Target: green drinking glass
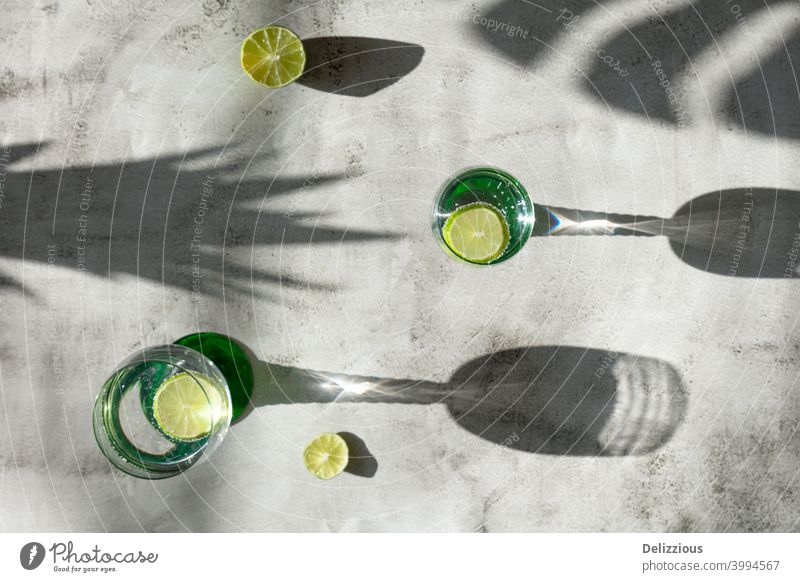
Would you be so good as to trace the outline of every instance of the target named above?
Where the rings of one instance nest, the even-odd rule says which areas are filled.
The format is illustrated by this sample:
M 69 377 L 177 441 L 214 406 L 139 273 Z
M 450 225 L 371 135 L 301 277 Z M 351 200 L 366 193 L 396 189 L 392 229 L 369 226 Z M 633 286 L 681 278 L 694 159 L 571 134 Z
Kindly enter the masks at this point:
M 523 185 L 509 173 L 494 167 L 476 167 L 462 170 L 446 182 L 434 204 L 432 212 L 432 227 L 439 244 L 448 255 L 458 260 L 477 265 L 488 265 L 503 262 L 515 255 L 524 245 L 531 235 L 535 221 L 534 206 Z
M 216 333 L 200 333 L 187 336 L 172 344 L 146 348 L 125 360 L 104 384 L 94 404 L 93 425 L 96 440 L 102 452 L 115 467 L 132 476 L 149 479 L 159 479 L 174 476 L 206 459 L 221 443 L 232 421 L 242 414 L 249 404 L 253 386 L 252 364 L 247 353 L 235 340 Z

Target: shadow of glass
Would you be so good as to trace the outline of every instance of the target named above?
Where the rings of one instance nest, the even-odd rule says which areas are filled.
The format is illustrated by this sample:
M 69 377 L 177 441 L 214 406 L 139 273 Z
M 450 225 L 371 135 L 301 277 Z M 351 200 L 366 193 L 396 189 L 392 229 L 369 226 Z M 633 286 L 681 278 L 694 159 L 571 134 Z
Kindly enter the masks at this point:
M 608 235 L 663 236 L 669 239 L 671 249 L 686 264 L 706 272 L 730 276 L 762 278 L 795 278 L 800 276 L 800 191 L 769 188 L 742 188 L 711 192 L 693 199 L 678 209 L 673 218 L 612 214 L 555 207 L 537 206 L 533 236 L 584 235 Z
M 670 439 L 684 416 L 688 397 L 680 376 L 672 366 L 660 360 L 629 354 L 566 346 L 540 346 L 499 352 L 475 359 L 458 369 L 447 383 L 343 375 L 260 363 L 262 382 L 257 382 L 253 397 L 254 406 L 300 403 L 369 402 L 445 405 L 456 422 L 474 434 L 499 445 L 533 453 L 560 455 L 614 456 L 647 454 L 657 449 Z
M 262 295 L 271 285 L 310 289 L 331 289 L 325 282 L 298 280 L 270 270 L 240 264 L 230 259 L 230 252 L 240 247 L 335 244 L 395 238 L 393 234 L 327 226 L 324 216 L 293 212 L 294 200 L 290 198 L 281 210 L 265 209 L 258 204 L 266 198 L 274 199 L 292 194 L 312 196 L 315 190 L 345 178 L 342 173 L 277 176 L 273 178 L 249 178 L 235 162 L 221 161 L 222 151 L 214 148 L 191 151 L 184 155 L 173 155 L 109 164 L 23 171 L 15 169 L 19 161 L 36 153 L 38 145 L 9 146 L 2 162 L 3 179 L 1 256 L 22 261 L 37 261 L 109 278 L 122 274 L 155 281 L 170 287 L 218 297 L 223 291 Z M 20 288 L 12 276 L 3 278 L 5 288 Z
M 302 40 L 307 54 L 306 71 L 298 82 L 308 87 L 322 91 L 357 97 L 367 97 L 393 84 L 416 68 L 422 60 L 424 48 L 415 44 L 369 37 L 319 37 Z

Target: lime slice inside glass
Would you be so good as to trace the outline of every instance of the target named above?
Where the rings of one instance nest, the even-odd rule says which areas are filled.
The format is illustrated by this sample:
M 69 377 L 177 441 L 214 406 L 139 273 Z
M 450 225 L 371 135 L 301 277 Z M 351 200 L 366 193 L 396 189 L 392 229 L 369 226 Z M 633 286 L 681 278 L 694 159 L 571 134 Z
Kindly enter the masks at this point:
M 309 471 L 319 479 L 330 479 L 340 474 L 345 468 L 349 460 L 348 446 L 342 437 L 333 433 L 323 433 L 310 442 L 306 447 L 303 454 L 304 464 Z
M 167 435 L 182 441 L 193 441 L 209 434 L 216 420 L 224 415 L 225 404 L 219 390 L 210 378 L 198 373 L 191 374 L 183 372 L 170 377 L 159 386 L 153 399 L 153 413 L 160 429 Z
M 481 203 L 476 203 L 460 207 L 449 216 L 442 228 L 442 235 L 449 248 L 458 256 L 473 263 L 488 263 L 500 257 L 508 245 L 509 239 L 509 228 L 501 212 L 489 204 Z
M 305 68 L 306 56 L 302 42 L 291 30 L 278 26 L 268 26 L 253 32 L 244 40 L 241 50 L 241 64 L 248 76 L 257 82 L 273 88 L 287 85 L 301 76 Z

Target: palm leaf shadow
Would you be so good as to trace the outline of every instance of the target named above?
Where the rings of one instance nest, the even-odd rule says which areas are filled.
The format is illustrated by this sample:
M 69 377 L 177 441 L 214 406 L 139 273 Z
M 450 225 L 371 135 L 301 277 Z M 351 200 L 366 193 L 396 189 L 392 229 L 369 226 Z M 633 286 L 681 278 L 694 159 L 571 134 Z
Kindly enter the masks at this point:
M 353 244 L 394 238 L 393 233 L 341 228 L 326 224 L 325 215 L 311 215 L 292 211 L 299 199 L 291 198 L 278 210 L 261 208 L 261 201 L 292 196 L 307 197 L 345 178 L 343 173 L 279 176 L 271 179 L 246 177 L 236 162 L 217 162 L 220 151 L 214 147 L 182 154 L 115 163 L 28 171 L 16 169 L 22 157 L 30 157 L 39 146 L 25 144 L 8 148 L 11 153 L 5 175 L 0 256 L 20 261 L 45 262 L 107 278 L 128 274 L 178 289 L 192 290 L 195 283 L 203 294 L 220 297 L 224 288 L 233 292 L 262 294 L 263 286 L 278 285 L 319 289 L 331 289 L 325 281 L 302 281 L 269 269 L 240 265 L 230 257 L 237 248 L 291 245 Z M 2 285 L 8 289 L 21 289 L 13 275 L 6 274 Z
M 737 31 L 743 43 L 750 42 L 743 28 L 778 5 L 797 5 L 793 0 L 771 0 L 768 5 L 762 0 L 738 0 L 735 4 L 713 0 L 699 0 L 682 7 L 665 11 L 654 9 L 645 12 L 638 23 L 623 27 L 594 47 L 587 42 L 583 48 L 592 55 L 582 83 L 584 91 L 605 107 L 610 106 L 625 112 L 682 126 L 689 119 L 676 83 L 682 76 L 698 74 L 693 62 L 707 50 L 717 50 L 720 36 Z M 797 65 L 800 61 L 800 32 L 796 32 L 757 65 L 757 69 L 719 89 L 725 96 L 721 105 L 720 118 L 744 130 L 795 139 L 800 137 L 800 89 Z M 581 26 L 580 21 L 588 11 L 598 6 L 593 0 L 543 1 L 503 0 L 488 10 L 484 17 L 507 28 L 495 30 L 488 26 L 475 27 L 475 35 L 520 66 L 533 66 L 549 49 L 548 45 Z M 519 27 L 526 33 L 524 38 L 506 33 L 512 27 Z M 718 62 L 725 66 L 725 55 L 718 51 Z
M 730 3 L 702 0 L 666 13 L 650 13 L 643 22 L 618 33 L 603 44 L 604 54 L 614 56 L 630 74 L 624 78 L 596 59 L 584 84 L 584 90 L 603 103 L 634 114 L 682 125 L 688 118 L 676 83 L 683 76 L 700 74 L 693 64 L 698 56 L 709 50 L 716 50 L 719 66 L 727 66 L 726 57 L 718 47 L 719 37 L 735 31 L 744 43 L 750 42 L 741 25 L 779 4 L 788 4 L 791 0 L 774 0 L 769 7 L 761 0 L 740 0 L 735 3 L 736 13 Z M 728 122 L 749 130 L 787 137 L 800 137 L 800 122 L 797 115 L 799 101 L 796 74 L 791 61 L 800 62 L 798 40 L 796 36 L 787 46 L 783 46 L 760 65 L 760 69 L 742 79 L 734 79 L 729 86 L 719 88 L 727 94 L 720 113 Z

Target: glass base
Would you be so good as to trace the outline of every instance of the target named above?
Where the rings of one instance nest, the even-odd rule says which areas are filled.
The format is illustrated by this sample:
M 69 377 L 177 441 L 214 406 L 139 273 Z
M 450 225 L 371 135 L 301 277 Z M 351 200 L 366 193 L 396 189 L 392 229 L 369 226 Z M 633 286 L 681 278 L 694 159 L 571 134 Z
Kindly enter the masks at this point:
M 250 404 L 254 385 L 254 372 L 248 354 L 239 342 L 227 336 L 212 332 L 202 332 L 185 336 L 175 341 L 174 343 L 200 352 L 214 363 L 224 376 L 228 384 L 232 403 L 232 423 L 245 412 Z

